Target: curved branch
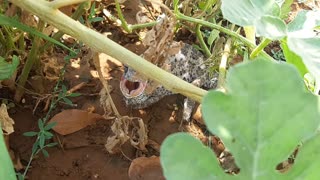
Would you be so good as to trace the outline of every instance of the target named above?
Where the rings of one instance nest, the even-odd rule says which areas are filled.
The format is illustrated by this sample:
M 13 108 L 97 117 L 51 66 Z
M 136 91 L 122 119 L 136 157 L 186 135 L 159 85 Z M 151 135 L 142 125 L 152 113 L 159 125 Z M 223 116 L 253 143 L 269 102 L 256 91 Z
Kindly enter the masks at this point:
M 57 9 L 67 6 L 77 4 L 88 1 L 90 0 L 55 0 L 51 2 L 50 1 L 50 6 L 55 9 Z

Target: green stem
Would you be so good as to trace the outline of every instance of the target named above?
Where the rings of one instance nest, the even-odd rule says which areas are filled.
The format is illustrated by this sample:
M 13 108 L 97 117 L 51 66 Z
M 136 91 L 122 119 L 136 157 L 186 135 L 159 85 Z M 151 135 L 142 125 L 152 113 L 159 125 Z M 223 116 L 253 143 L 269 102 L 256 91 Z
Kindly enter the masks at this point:
M 158 23 L 155 21 L 152 22 L 140 24 L 130 25 L 128 25 L 129 29 L 131 29 L 131 31 L 133 31 L 137 29 L 147 28 L 148 27 L 152 27 Z
M 12 35 L 8 27 L 7 26 L 3 26 L 3 29 L 5 33 L 6 41 L 6 47 L 7 51 L 13 50 L 15 47 Z
M 140 24 L 130 25 L 132 24 L 127 24 L 128 28 L 131 32 L 137 29 L 148 28 L 146 27 L 151 27 L 157 24 L 157 22 L 155 21 L 152 22 Z M 108 10 L 105 10 L 105 14 L 110 20 L 115 22 L 120 26 L 122 25 L 122 21 L 116 17 L 111 14 Z M 122 16 L 122 15 L 123 14 L 119 15 Z M 128 30 L 127 32 L 129 32 Z M 120 12 L 121 14 L 121 11 Z
M 3 34 L 1 30 L 0 31 L 0 43 L 3 45 L 1 46 L 5 46 L 6 45 L 6 41 Z
M 176 12 L 176 17 L 178 20 L 182 20 L 189 21 L 195 23 L 201 24 L 201 25 L 209 27 L 215 29 L 228 35 L 237 39 L 243 43 L 251 49 L 254 49 L 256 46 L 249 40 L 235 32 L 228 29 L 220 26 L 216 24 L 211 23 L 203 20 L 197 19 L 190 17 L 184 15 L 178 12 L 177 14 Z M 263 51 L 262 52 L 262 56 L 270 60 L 274 60 L 272 57 Z
M 35 154 L 33 151 L 29 159 L 29 161 L 27 165 L 23 174 L 24 179 L 26 175 L 28 171 L 28 170 L 30 167 L 30 166 Z M 39 138 L 38 136 L 36 141 L 38 141 L 38 137 Z
M 263 51 L 263 50 L 272 40 L 265 38 L 266 39 L 262 39 L 264 40 L 252 51 L 250 55 L 250 59 L 254 59 L 259 53 Z
M 123 14 L 122 14 L 120 5 L 118 0 L 115 0 L 116 8 L 118 16 L 121 22 L 121 24 L 125 31 L 128 31 L 126 32 L 131 33 L 132 31 L 132 29 L 130 29 L 125 19 L 124 18 Z
M 23 69 L 19 80 L 17 86 L 17 90 L 16 90 L 14 99 L 16 102 L 20 102 L 24 92 L 24 87 L 29 75 L 30 71 L 31 70 L 33 65 L 36 61 L 39 49 L 40 42 L 41 38 L 37 36 L 34 36 L 34 37 L 31 49 L 29 54 L 28 55 L 26 62 Z M 38 25 L 38 30 L 42 31 L 45 25 L 44 21 L 41 21 L 41 19 Z
M 148 23 L 139 24 L 133 25 L 128 24 L 125 19 L 122 13 L 120 5 L 118 0 L 115 0 L 116 8 L 119 19 L 121 23 L 122 28 L 127 32 L 132 34 L 133 30 L 149 27 L 151 27 L 157 24 L 157 22 L 156 21 Z M 117 20 L 117 18 L 116 18 L 111 15 L 109 16 L 113 17 L 110 19 Z
M 211 53 L 206 44 L 203 38 L 201 30 L 201 25 L 199 24 L 197 24 L 196 29 L 196 34 L 199 41 L 201 47 L 204 51 L 207 57 L 210 57 L 211 55 Z
M 40 152 L 40 149 L 39 149 L 35 151 L 32 151 L 32 152 L 27 165 L 23 174 L 24 179 L 26 175 L 34 158 L 34 156 Z M 58 101 L 59 103 L 60 99 L 59 99 L 55 101 L 53 100 L 52 104 L 50 106 L 49 110 L 46 115 L 44 119 L 43 117 L 43 121 L 45 124 L 47 120 L 48 120 L 52 110 L 54 109 Z M 38 142 L 40 138 L 38 135 L 37 138 L 34 144 Z
M 223 90 L 224 86 L 225 86 L 226 72 L 226 66 L 222 66 L 225 64 L 223 62 L 225 61 L 221 61 L 221 63 L 219 67 L 219 74 L 217 88 L 219 90 Z
M 20 46 L 18 46 L 20 51 L 24 51 L 25 49 L 25 42 L 23 32 L 22 33 L 22 34 L 19 39 L 18 41 L 18 45 Z
M 232 42 L 232 38 L 228 38 L 225 45 L 221 59 L 221 61 L 219 67 L 219 74 L 217 88 L 223 90 L 225 86 L 225 82 L 227 70 L 228 58 L 230 54 L 231 50 Z M 232 31 L 233 31 L 235 27 L 235 23 L 234 25 L 233 23 L 230 29 Z

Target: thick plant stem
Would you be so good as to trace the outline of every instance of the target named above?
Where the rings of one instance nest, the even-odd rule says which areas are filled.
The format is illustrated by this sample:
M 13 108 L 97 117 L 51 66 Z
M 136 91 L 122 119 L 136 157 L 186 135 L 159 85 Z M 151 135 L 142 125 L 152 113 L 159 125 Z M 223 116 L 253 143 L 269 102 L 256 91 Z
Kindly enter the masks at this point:
M 230 54 L 232 43 L 232 38 L 228 38 L 225 45 L 224 50 L 222 55 L 221 60 L 219 67 L 219 76 L 218 80 L 217 89 L 224 91 L 226 75 L 227 71 L 227 66 L 228 58 Z M 232 24 L 231 29 L 232 32 L 235 27 L 235 24 Z
M 50 1 L 50 6 L 55 9 L 56 9 L 67 6 L 81 3 L 88 1 L 91 1 L 89 0 L 66 0 L 68 1 L 64 0 L 55 0 L 51 2 Z
M 128 50 L 114 42 L 105 36 L 89 28 L 84 26 L 79 22 L 77 22 L 72 19 L 58 10 L 54 9 L 49 6 L 49 2 L 42 0 L 35 1 L 33 0 L 11 0 L 11 2 L 18 6 L 35 14 L 42 19 L 58 28 L 60 30 L 72 36 L 85 43 L 89 46 L 94 50 L 98 52 L 103 52 L 118 60 L 137 71 L 143 75 L 153 80 L 162 85 L 167 89 L 176 93 L 180 93 L 198 102 L 201 102 L 202 98 L 208 92 L 204 90 L 184 81 L 168 72 L 165 71 L 160 68 Z
M 256 31 L 254 26 L 245 26 L 244 28 L 243 26 L 244 33 L 245 31 L 246 38 L 254 44 L 256 45 Z
M 254 59 L 259 53 L 263 51 L 263 50 L 271 41 L 272 40 L 265 38 L 267 39 L 265 39 L 252 51 L 250 55 L 250 59 Z
M 217 89 L 222 90 L 224 90 L 226 76 L 227 68 L 227 61 L 230 54 L 231 46 L 232 39 L 230 38 L 229 37 L 225 45 L 223 55 L 222 53 L 221 61 L 219 67 L 219 75 Z
M 14 99 L 16 102 L 20 102 L 24 92 L 24 87 L 29 75 L 29 73 L 34 63 L 37 58 L 41 38 L 37 36 L 34 36 L 33 43 L 29 54 L 28 55 L 27 59 L 18 82 L 17 87 L 15 94 Z M 42 21 L 40 21 L 38 25 L 38 30 L 42 31 L 44 27 L 45 23 Z

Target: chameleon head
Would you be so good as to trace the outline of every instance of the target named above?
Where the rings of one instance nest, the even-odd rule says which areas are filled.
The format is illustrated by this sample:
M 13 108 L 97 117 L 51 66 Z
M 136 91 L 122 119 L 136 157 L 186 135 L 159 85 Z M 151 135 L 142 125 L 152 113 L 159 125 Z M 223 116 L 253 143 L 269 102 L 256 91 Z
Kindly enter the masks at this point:
M 146 80 L 142 80 L 137 78 L 135 78 L 136 73 L 133 69 L 126 67 L 123 75 L 121 78 L 120 83 L 120 89 L 123 95 L 127 98 L 134 98 L 142 94 L 146 88 L 147 82 Z
M 162 86 L 156 86 L 155 88 L 151 88 L 153 87 L 152 82 L 150 85 L 150 81 L 146 80 L 141 80 L 144 79 L 136 75 L 137 74 L 133 69 L 126 67 L 125 68 L 125 72 L 121 79 L 120 84 L 120 89 L 123 95 L 124 95 L 124 99 L 126 103 L 126 105 L 130 106 L 135 109 L 140 109 L 145 108 L 155 103 L 165 96 L 172 94 L 172 92 L 167 90 Z
M 143 102 L 145 102 L 148 97 L 145 93 L 145 89 L 147 85 L 147 81 L 136 78 L 135 77 L 136 72 L 132 69 L 125 66 L 125 70 L 123 76 L 121 77 L 120 84 L 120 89 L 125 98 L 125 100 L 126 104 L 130 106 L 135 106 L 132 108 L 143 108 Z

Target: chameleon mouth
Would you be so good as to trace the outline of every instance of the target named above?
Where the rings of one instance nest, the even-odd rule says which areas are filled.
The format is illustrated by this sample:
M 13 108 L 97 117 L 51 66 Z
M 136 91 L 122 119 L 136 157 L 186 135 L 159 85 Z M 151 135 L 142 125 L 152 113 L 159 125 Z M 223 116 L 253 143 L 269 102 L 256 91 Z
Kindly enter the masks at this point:
M 127 98 L 131 98 L 136 97 L 142 94 L 144 91 L 146 87 L 147 82 L 137 81 L 132 81 L 128 80 L 123 77 L 122 76 L 120 83 L 120 89 L 123 95 Z

